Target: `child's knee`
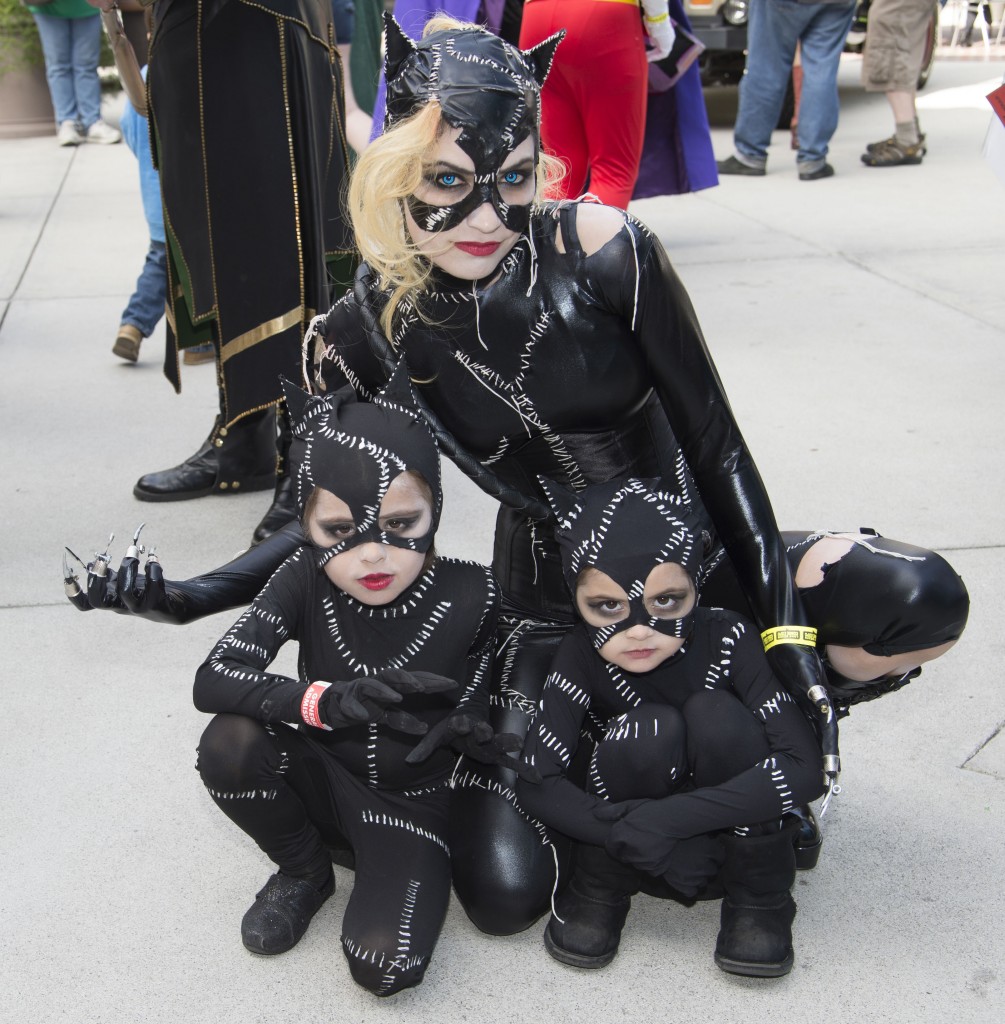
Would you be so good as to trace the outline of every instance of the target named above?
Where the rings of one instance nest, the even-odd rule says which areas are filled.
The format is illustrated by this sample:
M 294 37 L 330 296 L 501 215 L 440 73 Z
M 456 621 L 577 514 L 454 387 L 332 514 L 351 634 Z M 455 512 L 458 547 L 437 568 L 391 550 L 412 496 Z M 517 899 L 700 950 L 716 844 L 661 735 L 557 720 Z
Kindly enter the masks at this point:
M 198 746 L 197 768 L 205 784 L 212 789 L 225 792 L 251 788 L 260 776 L 262 764 L 273 752 L 266 729 L 260 722 L 240 715 L 221 714 L 214 717 L 204 731 Z
M 381 943 L 377 942 L 372 946 L 367 943 L 365 935 L 361 940 L 343 936 L 342 942 L 350 973 L 356 983 L 376 996 L 386 997 L 421 983 L 429 960 L 428 956 L 409 955 L 396 949 L 381 949 Z

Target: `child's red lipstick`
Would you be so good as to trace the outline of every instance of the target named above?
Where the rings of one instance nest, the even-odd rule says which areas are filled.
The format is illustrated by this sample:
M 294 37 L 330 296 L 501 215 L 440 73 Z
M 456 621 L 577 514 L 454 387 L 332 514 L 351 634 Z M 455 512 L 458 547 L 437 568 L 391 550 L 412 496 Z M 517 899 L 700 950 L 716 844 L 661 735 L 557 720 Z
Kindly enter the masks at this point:
M 394 579 L 393 575 L 381 573 L 374 573 L 360 578 L 359 582 L 369 590 L 376 591 L 386 589 Z

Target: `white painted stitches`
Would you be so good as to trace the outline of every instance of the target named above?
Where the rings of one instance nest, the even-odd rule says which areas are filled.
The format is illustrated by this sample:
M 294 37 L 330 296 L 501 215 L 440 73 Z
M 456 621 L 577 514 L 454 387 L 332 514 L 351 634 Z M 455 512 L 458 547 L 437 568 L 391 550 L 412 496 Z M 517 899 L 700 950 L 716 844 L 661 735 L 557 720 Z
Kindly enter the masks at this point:
M 727 686 L 731 672 L 732 660 L 736 645 L 745 632 L 745 627 L 743 623 L 737 621 L 732 624 L 729 631 L 723 636 L 717 660 L 711 661 L 706 672 L 705 681 L 705 689 L 718 689 Z
M 422 963 L 424 958 L 411 955 L 411 927 L 420 886 L 419 880 L 411 879 L 407 886 L 399 925 L 395 958 L 389 962 L 380 990 L 382 992 L 388 992 L 394 987 L 399 973 L 407 971 Z
M 421 827 L 412 822 L 397 816 L 379 813 L 366 809 L 362 812 L 362 821 L 366 824 L 371 824 L 393 828 L 399 828 L 431 841 L 439 847 L 449 856 L 449 848 L 443 839 L 427 829 Z
M 759 766 L 769 772 L 772 783 L 780 799 L 782 815 L 792 810 L 794 806 L 793 794 L 783 772 L 779 767 L 774 757 L 769 757 Z
M 493 780 L 487 779 L 470 770 L 460 775 L 455 775 L 451 782 L 452 788 L 461 789 L 478 789 L 498 796 L 510 803 L 517 813 L 536 830 L 543 846 L 549 846 L 551 841 L 546 828 L 541 822 L 527 814 L 518 803 L 514 790 Z
M 278 791 L 274 788 L 266 790 L 262 789 L 257 789 L 229 792 L 216 790 L 208 786 L 207 790 L 214 799 L 218 801 L 241 800 L 252 799 L 271 800 L 275 799 Z
M 447 601 L 440 601 L 431 609 L 427 618 L 417 626 L 415 634 L 399 652 L 383 664 L 367 663 L 357 658 L 343 637 L 339 620 L 339 610 L 335 606 L 333 598 L 329 594 L 322 601 L 329 633 L 340 657 L 344 659 L 352 671 L 362 676 L 371 676 L 376 675 L 385 668 L 401 668 L 406 666 L 434 635 L 438 627 L 446 618 L 452 604 Z
M 564 676 L 557 672 L 552 672 L 546 679 L 544 690 L 551 688 L 558 689 L 570 703 L 578 704 L 585 708 L 590 706 L 590 696 L 580 687 Z

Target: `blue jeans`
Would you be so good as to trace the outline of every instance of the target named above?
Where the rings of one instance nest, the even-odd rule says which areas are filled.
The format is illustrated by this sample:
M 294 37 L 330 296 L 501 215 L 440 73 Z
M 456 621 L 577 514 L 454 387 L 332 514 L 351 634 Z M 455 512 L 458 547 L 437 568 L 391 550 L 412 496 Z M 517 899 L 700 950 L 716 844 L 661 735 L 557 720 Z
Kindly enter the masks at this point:
M 740 84 L 738 113 L 734 131 L 735 148 L 746 163 L 757 166 L 765 165 L 772 131 L 776 128 L 791 75 L 796 46 L 800 45 L 803 80 L 797 133 L 799 142 L 798 163 L 813 171 L 825 161 L 829 142 L 837 126 L 839 109 L 837 78 L 840 56 L 855 10 L 855 0 L 845 3 L 800 3 L 795 0 L 751 0 L 748 28 L 748 54 L 745 72 Z
M 165 311 L 167 280 L 167 269 L 166 244 L 152 239 L 143 268 L 137 281 L 136 288 L 121 317 L 121 323 L 134 325 L 144 337 L 150 337 Z
M 39 32 L 45 62 L 47 78 L 57 124 L 67 121 L 78 122 L 85 130 L 100 119 L 101 86 L 97 71 L 100 53 L 101 21 L 96 11 L 93 17 L 65 18 L 39 13 L 33 13 Z

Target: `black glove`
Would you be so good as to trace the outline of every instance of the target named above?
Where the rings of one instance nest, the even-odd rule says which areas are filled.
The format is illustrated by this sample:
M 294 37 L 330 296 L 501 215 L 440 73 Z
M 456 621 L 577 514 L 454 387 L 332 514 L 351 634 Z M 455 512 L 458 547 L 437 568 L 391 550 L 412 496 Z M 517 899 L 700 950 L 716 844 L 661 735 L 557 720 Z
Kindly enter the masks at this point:
M 450 746 L 459 753 L 485 764 L 502 766 L 511 769 L 527 782 L 538 783 L 542 780 L 538 770 L 527 763 L 509 755 L 522 749 L 523 741 L 513 733 L 496 733 L 486 719 L 461 711 L 454 711 L 438 722 L 405 758 L 407 764 L 419 764 L 441 747 Z
M 667 810 L 659 800 L 640 801 L 628 801 L 597 807 L 594 813 L 597 820 L 614 822 L 604 848 L 610 856 L 654 876 L 661 877 L 683 895 L 692 897 L 717 873 L 725 853 L 717 836 L 704 834 L 688 838 L 670 837 L 666 831 Z
M 425 734 L 429 725 L 407 712 L 390 709 L 390 705 L 400 703 L 404 696 L 421 693 L 436 693 L 456 688 L 456 682 L 446 677 L 426 672 L 410 672 L 399 669 L 387 669 L 374 676 L 343 682 L 333 682 L 318 699 L 318 714 L 324 724 L 334 729 L 358 725 L 365 722 L 381 723 L 399 731 L 417 735 Z

